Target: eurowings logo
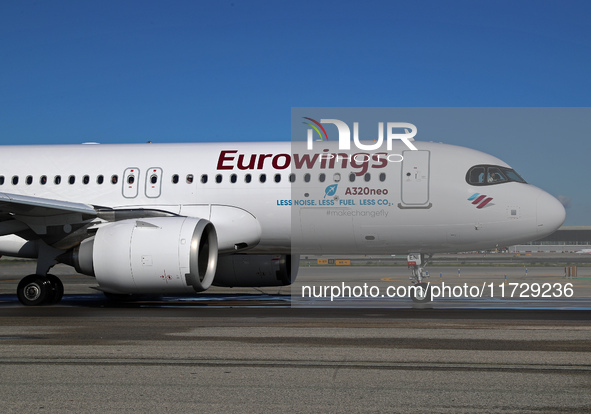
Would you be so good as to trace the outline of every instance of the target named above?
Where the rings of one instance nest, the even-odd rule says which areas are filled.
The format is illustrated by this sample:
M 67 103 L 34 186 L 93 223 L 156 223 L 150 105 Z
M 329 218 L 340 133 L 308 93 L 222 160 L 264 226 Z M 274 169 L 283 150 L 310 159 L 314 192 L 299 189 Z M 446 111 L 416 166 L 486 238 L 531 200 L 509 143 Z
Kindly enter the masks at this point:
M 476 209 L 481 209 L 487 206 L 491 206 L 495 204 L 488 204 L 494 199 L 491 197 L 487 197 L 487 195 L 482 195 L 479 193 L 475 193 L 466 200 L 471 201 L 473 205 L 477 205 Z

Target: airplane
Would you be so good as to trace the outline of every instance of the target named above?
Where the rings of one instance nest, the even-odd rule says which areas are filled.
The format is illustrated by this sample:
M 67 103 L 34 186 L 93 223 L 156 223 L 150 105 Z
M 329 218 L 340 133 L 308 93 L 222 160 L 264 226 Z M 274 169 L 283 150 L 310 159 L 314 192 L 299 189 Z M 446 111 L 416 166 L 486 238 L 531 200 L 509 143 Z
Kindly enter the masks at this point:
M 73 266 L 79 273 L 94 277 L 100 291 L 113 298 L 136 294 L 182 294 L 206 291 L 211 285 L 232 287 L 289 285 L 296 279 L 300 254 L 408 254 L 411 283 L 423 287 L 428 257 L 434 253 L 492 249 L 534 240 L 551 234 L 565 221 L 565 209 L 555 197 L 523 180 L 509 165 L 495 157 L 473 149 L 440 143 L 415 141 L 415 151 L 395 140 L 390 151 L 340 151 L 334 142 L 316 142 L 312 152 L 301 143 L 287 142 L 261 142 L 106 144 L 3 146 L 0 155 L 0 255 L 37 259 L 36 273 L 22 278 L 16 292 L 23 306 L 50 305 L 61 301 L 64 289 L 61 280 L 48 272 L 57 262 Z

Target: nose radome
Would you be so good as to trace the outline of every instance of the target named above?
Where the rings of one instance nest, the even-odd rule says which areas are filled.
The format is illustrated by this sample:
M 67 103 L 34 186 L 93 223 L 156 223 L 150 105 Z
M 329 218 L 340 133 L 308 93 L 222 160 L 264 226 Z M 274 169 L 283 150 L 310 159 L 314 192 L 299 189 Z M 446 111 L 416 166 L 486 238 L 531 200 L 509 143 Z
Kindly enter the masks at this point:
M 566 216 L 566 212 L 564 207 L 560 201 L 551 195 L 543 191 L 537 198 L 537 223 L 538 235 L 541 237 L 547 236 L 555 231 L 564 223 Z

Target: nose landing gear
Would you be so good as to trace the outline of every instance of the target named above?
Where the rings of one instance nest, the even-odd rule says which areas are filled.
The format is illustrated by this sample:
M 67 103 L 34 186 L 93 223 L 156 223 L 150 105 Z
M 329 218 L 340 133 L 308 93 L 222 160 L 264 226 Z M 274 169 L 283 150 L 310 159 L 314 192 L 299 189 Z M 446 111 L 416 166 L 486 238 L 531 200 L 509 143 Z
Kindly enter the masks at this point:
M 415 287 L 411 291 L 411 296 L 413 301 L 419 303 L 426 303 L 431 301 L 431 289 L 430 284 L 424 281 L 429 275 L 425 268 L 431 256 L 430 254 L 427 260 L 424 253 L 409 253 L 407 257 L 408 266 L 412 273 L 412 274 L 409 278 Z

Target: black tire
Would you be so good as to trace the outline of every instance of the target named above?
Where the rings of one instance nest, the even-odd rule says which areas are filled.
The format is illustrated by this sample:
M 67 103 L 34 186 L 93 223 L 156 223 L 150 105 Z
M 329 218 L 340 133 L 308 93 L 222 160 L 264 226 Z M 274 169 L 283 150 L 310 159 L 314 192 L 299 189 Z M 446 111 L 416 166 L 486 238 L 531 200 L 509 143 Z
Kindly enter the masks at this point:
M 414 287 L 411 291 L 412 300 L 416 303 L 426 303 L 431 302 L 431 286 L 427 283 L 423 282 L 414 285 Z
M 46 304 L 56 304 L 60 302 L 63 296 L 64 292 L 64 288 L 63 284 L 60 279 L 56 276 L 48 273 L 47 278 L 51 284 L 52 290 L 52 294 L 46 298 Z
M 17 289 L 17 296 L 22 305 L 29 306 L 38 306 L 44 304 L 48 297 L 53 297 L 52 292 L 53 290 L 51 284 L 47 278 L 39 275 L 28 275 L 19 282 Z

